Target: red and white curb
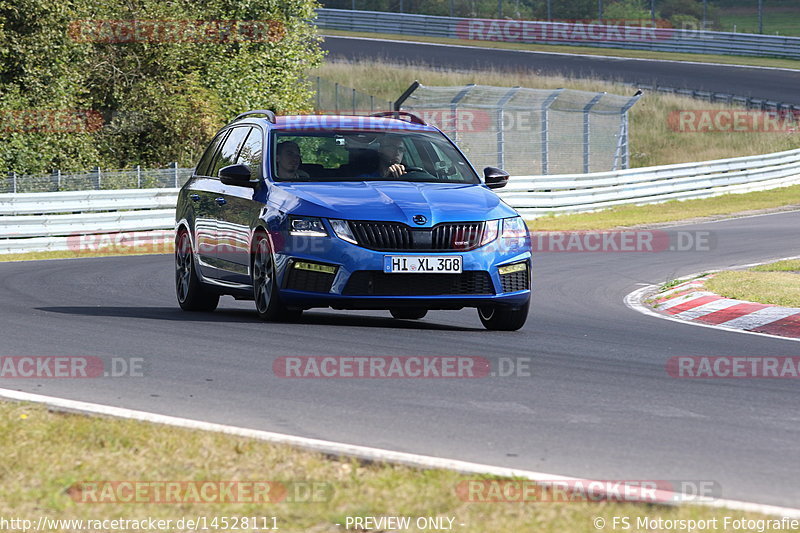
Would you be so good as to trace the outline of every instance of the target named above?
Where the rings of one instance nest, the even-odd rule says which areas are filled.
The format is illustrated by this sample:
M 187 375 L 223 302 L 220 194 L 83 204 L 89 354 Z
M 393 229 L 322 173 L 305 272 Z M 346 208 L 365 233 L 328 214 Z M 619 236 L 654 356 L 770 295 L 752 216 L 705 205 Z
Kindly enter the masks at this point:
M 682 320 L 695 321 L 710 325 L 800 339 L 800 308 L 790 308 L 757 303 L 722 297 L 705 289 L 704 283 L 715 275 L 710 274 L 705 276 L 683 283 L 655 296 L 653 308 L 658 311 Z
M 626 295 L 625 302 L 627 306 L 642 313 L 661 318 L 687 322 L 694 325 L 717 328 L 753 334 L 784 338 L 788 340 L 800 341 L 800 308 L 791 308 L 751 302 L 723 297 L 705 289 L 704 284 L 714 273 L 697 276 L 690 276 L 688 280 L 666 291 L 658 292 L 657 286 L 649 285 Z M 651 307 L 643 303 L 645 299 L 655 302 Z M 743 265 L 735 268 L 741 268 L 755 265 Z

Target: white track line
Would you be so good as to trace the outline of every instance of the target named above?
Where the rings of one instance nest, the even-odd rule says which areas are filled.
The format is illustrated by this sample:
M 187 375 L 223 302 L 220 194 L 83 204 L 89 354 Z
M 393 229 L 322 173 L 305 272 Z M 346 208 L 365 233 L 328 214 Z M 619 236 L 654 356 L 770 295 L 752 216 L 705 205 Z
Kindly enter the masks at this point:
M 631 309 L 640 313 L 666 320 L 670 320 L 682 324 L 740 333 L 745 334 L 754 335 L 794 342 L 800 342 L 800 338 L 794 338 L 775 335 L 738 329 L 722 326 L 687 320 L 682 320 L 673 316 L 660 313 L 642 303 L 643 299 L 647 296 L 656 292 L 662 284 L 654 284 L 638 288 L 624 297 L 624 304 Z M 728 267 L 728 269 L 741 269 L 779 261 L 788 260 L 800 259 L 800 256 L 791 256 L 766 261 Z M 718 272 L 720 269 L 711 269 L 679 278 L 679 280 L 689 280 L 697 277 L 703 274 Z
M 577 478 L 462 461 L 348 444 L 225 425 L 135 410 L 41 395 L 0 388 L 0 397 L 9 399 L 43 404 L 66 410 L 150 422 L 191 429 L 217 432 L 281 444 L 291 445 L 303 449 L 332 455 L 353 457 L 365 460 L 398 464 L 419 468 L 447 469 L 463 473 L 523 478 L 543 482 L 577 482 L 587 484 L 593 481 L 602 485 L 602 481 Z M 735 500 L 716 499 L 707 501 L 687 502 L 696 505 L 795 518 L 800 518 L 800 509 L 775 506 Z
M 441 47 L 500 51 L 544 55 L 576 57 L 630 61 L 644 61 L 711 66 L 717 66 L 741 69 L 756 69 L 795 72 L 800 72 L 800 69 L 794 69 L 782 67 L 775 67 L 748 65 L 716 63 L 711 62 L 688 61 L 665 59 L 655 59 L 600 55 L 601 54 L 586 54 L 542 51 L 519 49 L 498 48 L 486 46 L 437 43 L 412 40 L 420 36 L 409 35 L 410 40 L 389 39 L 336 35 L 321 34 L 322 37 L 326 37 L 342 39 L 374 41 L 407 44 L 416 44 Z M 532 45 L 551 46 L 560 46 L 538 43 L 528 43 Z

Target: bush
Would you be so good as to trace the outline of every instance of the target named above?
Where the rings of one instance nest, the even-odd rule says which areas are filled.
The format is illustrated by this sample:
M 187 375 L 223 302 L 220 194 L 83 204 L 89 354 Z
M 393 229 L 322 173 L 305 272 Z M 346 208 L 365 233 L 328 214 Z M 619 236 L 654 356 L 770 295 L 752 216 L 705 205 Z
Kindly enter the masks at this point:
M 662 18 L 670 20 L 677 15 L 688 15 L 698 20 L 702 20 L 703 16 L 703 7 L 702 3 L 695 0 L 666 0 L 659 5 L 659 11 Z
M 641 0 L 620 0 L 615 2 L 611 3 L 604 7 L 604 18 L 608 19 L 627 20 L 648 20 L 652 17 L 648 7 L 647 9 Z

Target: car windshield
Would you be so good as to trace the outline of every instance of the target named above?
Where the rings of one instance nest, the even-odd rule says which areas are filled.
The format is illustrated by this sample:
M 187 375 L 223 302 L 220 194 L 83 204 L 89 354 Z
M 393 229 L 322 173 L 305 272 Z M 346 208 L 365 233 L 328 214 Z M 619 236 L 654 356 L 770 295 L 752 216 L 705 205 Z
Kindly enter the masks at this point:
M 384 180 L 464 184 L 479 184 L 480 180 L 470 165 L 448 139 L 438 132 L 402 131 L 343 131 L 310 132 L 302 131 L 278 131 L 274 133 L 272 145 L 273 154 L 272 176 L 279 181 L 361 181 Z

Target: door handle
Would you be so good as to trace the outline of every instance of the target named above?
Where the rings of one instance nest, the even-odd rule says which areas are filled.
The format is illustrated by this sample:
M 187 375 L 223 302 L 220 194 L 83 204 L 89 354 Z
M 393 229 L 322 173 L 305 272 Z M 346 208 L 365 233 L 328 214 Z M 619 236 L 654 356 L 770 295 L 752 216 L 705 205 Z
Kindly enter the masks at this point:
M 216 203 L 221 206 L 226 204 L 227 202 L 224 197 L 219 197 L 215 199 L 215 201 Z
M 200 196 L 197 194 L 191 194 L 190 197 L 191 200 L 195 202 L 199 201 L 200 200 Z

